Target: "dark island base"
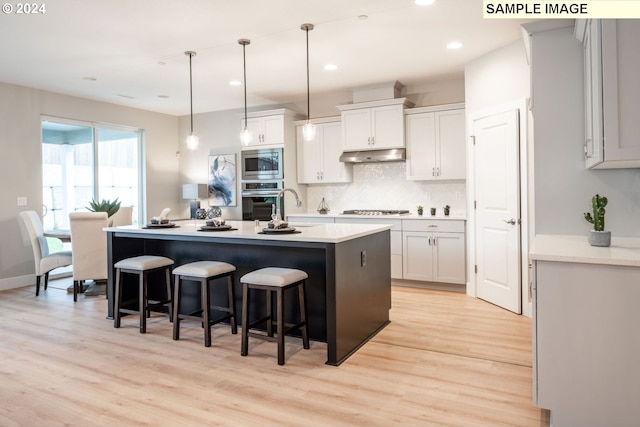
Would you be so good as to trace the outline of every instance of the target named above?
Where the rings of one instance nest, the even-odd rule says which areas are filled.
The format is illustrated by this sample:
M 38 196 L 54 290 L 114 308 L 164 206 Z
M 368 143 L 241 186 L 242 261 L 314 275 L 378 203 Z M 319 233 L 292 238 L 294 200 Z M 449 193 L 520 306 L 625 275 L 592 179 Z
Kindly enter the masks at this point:
M 220 238 L 208 235 L 202 237 L 139 233 L 108 232 L 109 255 L 108 306 L 108 318 L 113 319 L 114 298 L 114 263 L 125 258 L 144 254 L 168 256 L 174 260 L 176 266 L 199 260 L 225 261 L 235 265 L 234 288 L 236 295 L 236 310 L 240 314 L 242 295 L 241 276 L 258 268 L 273 266 L 302 269 L 309 275 L 306 285 L 309 335 L 311 339 L 327 343 L 327 364 L 338 365 L 389 323 L 389 312 L 391 301 L 389 230 L 340 243 L 313 243 Z M 200 288 L 194 283 L 184 282 L 180 313 L 195 312 L 200 306 Z M 251 319 L 261 317 L 265 309 L 264 293 L 254 293 L 252 297 Z M 212 285 L 212 303 L 226 305 L 226 287 L 222 281 Z M 164 298 L 166 292 L 160 278 L 151 277 L 149 292 L 150 297 Z M 137 297 L 137 282 L 135 276 L 125 277 L 125 299 Z M 290 318 L 298 313 L 298 302 L 294 292 L 286 296 L 287 311 L 284 316 Z M 366 252 L 366 264 L 362 266 L 362 252 Z

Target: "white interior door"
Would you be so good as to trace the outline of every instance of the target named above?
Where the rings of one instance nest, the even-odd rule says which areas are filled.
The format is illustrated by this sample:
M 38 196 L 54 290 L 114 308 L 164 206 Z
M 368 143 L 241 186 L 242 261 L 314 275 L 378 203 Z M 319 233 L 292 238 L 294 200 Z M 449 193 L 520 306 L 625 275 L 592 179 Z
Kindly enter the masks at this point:
M 519 123 L 518 110 L 512 110 L 474 120 L 473 124 L 475 171 L 475 203 L 477 286 L 478 297 L 517 313 L 521 313 L 520 215 L 519 208 Z

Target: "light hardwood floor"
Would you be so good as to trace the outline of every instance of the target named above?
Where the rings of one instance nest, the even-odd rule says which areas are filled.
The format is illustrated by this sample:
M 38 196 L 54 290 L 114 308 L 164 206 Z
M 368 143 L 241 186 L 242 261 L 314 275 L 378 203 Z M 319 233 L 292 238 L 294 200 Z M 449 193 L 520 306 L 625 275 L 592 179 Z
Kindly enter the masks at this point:
M 531 319 L 513 314 L 465 294 L 394 286 L 390 324 L 339 367 L 325 366 L 326 344 L 312 341 L 310 350 L 303 350 L 299 339 L 288 338 L 286 348 L 286 366 L 277 366 L 274 343 L 251 339 L 248 357 L 240 357 L 240 335 L 232 335 L 227 325 L 214 326 L 211 348 L 204 348 L 202 330 L 195 322 L 183 321 L 180 341 L 172 341 L 171 326 L 166 317 L 154 314 L 148 323 L 146 336 L 138 333 L 137 316 L 126 316 L 120 329 L 113 329 L 113 322 L 106 320 L 106 300 L 102 297 L 81 297 L 74 305 L 73 298 L 54 284 L 35 298 L 33 286 L 0 293 L 0 426 L 7 426 L 429 426 L 549 426 L 548 412 L 532 406 Z

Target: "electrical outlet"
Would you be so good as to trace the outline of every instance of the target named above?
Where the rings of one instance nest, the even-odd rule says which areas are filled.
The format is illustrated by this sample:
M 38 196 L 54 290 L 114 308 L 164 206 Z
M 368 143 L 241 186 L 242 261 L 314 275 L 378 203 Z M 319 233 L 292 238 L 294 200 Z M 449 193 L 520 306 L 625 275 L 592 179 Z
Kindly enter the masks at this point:
M 365 267 L 366 265 L 366 251 L 361 251 L 361 267 Z
M 27 197 L 17 197 L 17 206 L 26 206 L 27 204 Z

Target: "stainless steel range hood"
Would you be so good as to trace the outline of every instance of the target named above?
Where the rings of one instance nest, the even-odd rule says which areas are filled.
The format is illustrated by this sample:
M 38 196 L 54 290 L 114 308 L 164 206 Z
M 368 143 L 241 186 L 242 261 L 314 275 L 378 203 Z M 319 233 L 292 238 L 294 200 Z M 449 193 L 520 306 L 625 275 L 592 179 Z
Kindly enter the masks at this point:
M 339 159 L 341 162 L 350 163 L 377 162 L 406 161 L 405 148 L 395 149 L 371 150 L 359 151 L 343 152 Z

